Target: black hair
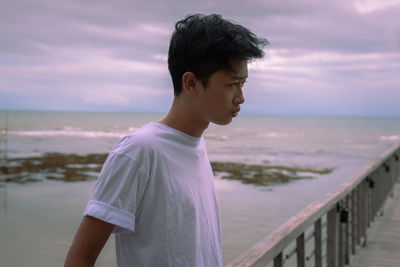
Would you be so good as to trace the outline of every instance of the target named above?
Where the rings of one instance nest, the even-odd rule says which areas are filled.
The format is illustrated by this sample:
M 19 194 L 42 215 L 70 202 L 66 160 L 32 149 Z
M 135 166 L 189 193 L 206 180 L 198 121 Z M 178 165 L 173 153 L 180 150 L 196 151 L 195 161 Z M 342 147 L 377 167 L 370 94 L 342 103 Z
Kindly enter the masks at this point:
M 175 30 L 171 37 L 168 56 L 168 65 L 174 88 L 174 95 L 177 96 L 182 92 L 182 77 L 185 72 L 189 71 L 194 73 L 197 79 L 201 81 L 204 86 L 207 86 L 209 77 L 214 73 L 220 70 L 227 69 L 231 69 L 230 60 L 249 60 L 263 57 L 264 53 L 262 49 L 269 42 L 265 39 L 259 38 L 246 28 L 240 25 L 222 18 L 221 15 L 214 14 L 208 15 L 196 14 L 187 16 L 182 20 L 178 21 L 175 25 Z

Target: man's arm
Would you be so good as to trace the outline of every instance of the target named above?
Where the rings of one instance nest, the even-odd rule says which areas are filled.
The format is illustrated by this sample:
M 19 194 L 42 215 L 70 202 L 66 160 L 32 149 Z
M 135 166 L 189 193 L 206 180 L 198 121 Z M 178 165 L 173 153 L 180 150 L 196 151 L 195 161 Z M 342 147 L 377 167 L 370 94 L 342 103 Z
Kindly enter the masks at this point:
M 66 258 L 64 267 L 69 267 L 94 266 L 97 258 L 109 237 L 113 230 L 115 225 L 111 224 L 89 216 L 85 216 L 82 221 Z

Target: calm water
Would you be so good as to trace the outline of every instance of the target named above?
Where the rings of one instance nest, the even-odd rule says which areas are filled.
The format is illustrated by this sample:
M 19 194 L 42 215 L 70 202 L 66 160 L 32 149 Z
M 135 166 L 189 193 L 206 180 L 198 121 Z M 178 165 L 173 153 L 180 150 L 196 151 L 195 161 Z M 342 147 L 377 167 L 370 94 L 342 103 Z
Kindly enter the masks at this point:
M 220 199 L 224 248 L 224 262 L 228 263 L 232 259 L 275 229 L 307 205 L 331 191 L 363 165 L 374 159 L 394 144 L 400 142 L 400 118 L 334 118 L 266 116 L 241 116 L 227 127 L 211 126 L 205 133 L 210 160 L 279 164 L 294 166 L 329 167 L 335 168 L 333 173 L 313 179 L 262 188 L 233 181 L 222 180 L 216 176 L 217 191 Z M 81 214 L 89 198 L 94 181 L 71 183 L 45 181 L 40 183 L 23 185 L 9 184 L 0 188 L 0 266 L 62 266 L 66 253 L 81 219 Z M 146 114 L 117 113 L 44 112 L 8 112 L 8 157 L 15 157 L 36 155 L 48 152 L 79 153 L 106 153 L 120 137 L 139 128 L 146 122 L 159 120 L 162 115 Z M 103 251 L 97 266 L 114 266 L 115 262 L 113 240 L 110 240 Z M 5 124 L 5 113 L 0 111 L 0 128 L 3 129 Z M 4 152 L 4 142 L 0 146 Z

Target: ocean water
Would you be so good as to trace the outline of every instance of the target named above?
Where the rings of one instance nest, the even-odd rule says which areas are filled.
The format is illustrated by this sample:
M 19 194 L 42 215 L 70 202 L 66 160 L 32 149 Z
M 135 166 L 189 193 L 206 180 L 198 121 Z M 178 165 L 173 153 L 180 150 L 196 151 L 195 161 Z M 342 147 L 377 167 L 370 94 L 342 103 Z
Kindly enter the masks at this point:
M 320 168 L 328 167 L 335 169 L 331 174 L 294 182 L 264 187 L 243 184 L 237 181 L 224 180 L 217 176 L 216 181 L 217 192 L 220 200 L 222 222 L 224 263 L 228 263 L 252 245 L 271 232 L 310 203 L 317 200 L 336 187 L 364 165 L 373 160 L 389 148 L 400 142 L 400 118 L 358 118 L 263 116 L 242 116 L 237 117 L 229 126 L 220 126 L 210 125 L 205 134 L 209 156 L 211 161 L 231 161 L 249 163 L 261 163 Z M 2 184 L 0 188 L 0 266 L 58 266 L 62 264 L 70 244 L 81 219 L 81 215 L 90 195 L 94 181 L 70 183 L 46 181 L 32 184 Z M 18 111 L 14 112 L 7 112 L 0 112 L 0 125 L 1 133 L 8 132 L 6 144 L 3 134 L 0 140 L 1 156 L 7 150 L 7 157 L 24 157 L 53 152 L 84 154 L 93 153 L 107 153 L 118 139 L 127 134 L 136 130 L 149 121 L 157 121 L 163 117 L 159 114 L 113 113 L 89 112 L 58 112 Z M 111 239 L 102 252 L 97 266 L 115 266 L 115 261 L 113 239 Z

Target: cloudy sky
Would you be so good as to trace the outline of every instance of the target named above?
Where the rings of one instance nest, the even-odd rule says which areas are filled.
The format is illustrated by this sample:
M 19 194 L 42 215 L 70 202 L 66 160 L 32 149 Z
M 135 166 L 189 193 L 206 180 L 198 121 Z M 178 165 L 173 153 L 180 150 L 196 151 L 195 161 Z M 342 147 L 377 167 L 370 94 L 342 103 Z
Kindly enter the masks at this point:
M 61 1 L 53 0 L 0 0 L 0 109 L 17 109 L 166 112 L 172 100 L 173 92 L 166 61 L 169 39 L 175 22 L 190 13 L 217 13 L 249 28 L 256 34 L 269 40 L 265 59 L 252 63 L 245 89 L 246 102 L 242 108 L 244 114 L 270 114 L 352 116 L 400 116 L 400 0 L 284 0 L 280 1 L 264 0 L 227 0 L 219 1 L 165 0 L 132 1 L 78 0 Z

